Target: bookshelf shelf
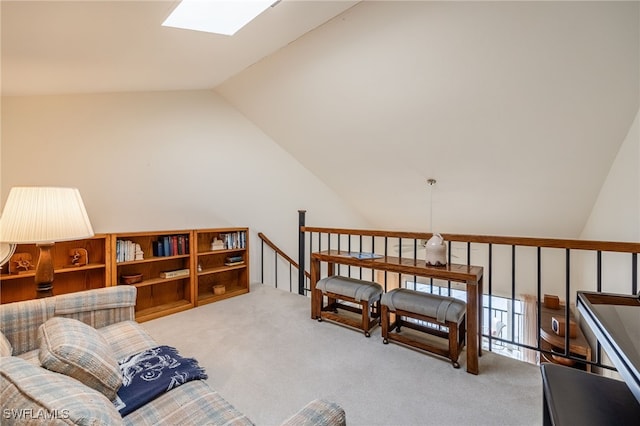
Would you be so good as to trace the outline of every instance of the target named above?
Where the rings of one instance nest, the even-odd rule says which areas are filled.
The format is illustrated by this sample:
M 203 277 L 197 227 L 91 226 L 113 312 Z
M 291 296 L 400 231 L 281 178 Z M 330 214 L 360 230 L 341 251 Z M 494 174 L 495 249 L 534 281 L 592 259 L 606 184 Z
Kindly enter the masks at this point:
M 211 274 L 215 274 L 234 270 L 242 269 L 247 267 L 246 263 L 241 265 L 236 265 L 219 267 L 207 269 L 200 272 L 198 272 L 198 276 L 202 276 Z
M 212 290 L 203 291 L 198 294 L 198 305 L 202 305 L 237 296 L 248 292 L 244 287 L 237 286 L 239 287 L 227 287 L 225 293 L 221 295 L 215 295 Z
M 110 249 L 109 238 L 108 234 L 98 234 L 93 237 L 87 239 L 59 242 L 55 243 L 52 249 L 52 255 L 54 266 L 54 276 L 53 291 L 54 295 L 70 293 L 104 287 L 110 285 L 111 279 L 109 263 L 111 254 Z M 33 299 L 36 297 L 35 270 L 9 275 L 7 263 L 0 274 L 0 303 L 8 303 Z M 87 250 L 88 265 L 76 266 L 71 264 L 70 250 L 79 248 Z M 19 244 L 16 248 L 16 253 L 27 253 L 32 256 L 34 267 L 39 255 L 39 250 L 35 244 Z
M 250 292 L 249 291 L 249 255 L 248 228 L 222 228 L 218 229 L 204 229 L 194 231 L 195 249 L 196 254 L 193 267 L 197 271 L 195 281 L 196 306 L 203 305 Z M 222 294 L 214 294 L 213 286 L 224 289 Z M 212 250 L 212 244 L 224 244 L 224 246 Z M 238 261 L 243 263 L 231 265 L 224 264 Z
M 192 308 L 193 304 L 187 300 L 182 299 L 171 302 L 136 311 L 136 321 L 142 322 L 150 320 L 182 311 Z
M 142 282 L 133 284 L 138 290 L 136 305 L 136 320 L 140 322 L 145 321 L 191 308 L 195 305 L 193 287 L 194 274 L 190 271 L 189 275 L 163 279 L 160 275 L 164 272 L 190 268 L 192 261 L 192 231 L 186 230 L 168 231 L 124 233 L 111 234 L 112 266 L 112 285 L 117 285 L 121 283 L 121 276 L 128 275 L 142 274 Z
M 133 284 L 130 285 L 132 285 L 139 288 L 141 287 L 157 285 L 157 284 L 161 284 L 173 281 L 178 281 L 187 279 L 191 279 L 188 275 L 187 277 L 181 276 L 183 277 L 169 278 L 156 278 L 145 280 L 141 282 Z
M 104 269 L 107 265 L 103 263 L 99 264 L 95 263 L 82 266 L 71 266 L 59 268 L 54 268 L 54 273 L 56 277 L 60 274 L 70 273 L 74 273 L 91 270 L 100 269 Z M 36 273 L 30 271 L 17 274 L 3 274 L 1 278 L 2 281 L 18 280 L 29 277 L 34 278 Z

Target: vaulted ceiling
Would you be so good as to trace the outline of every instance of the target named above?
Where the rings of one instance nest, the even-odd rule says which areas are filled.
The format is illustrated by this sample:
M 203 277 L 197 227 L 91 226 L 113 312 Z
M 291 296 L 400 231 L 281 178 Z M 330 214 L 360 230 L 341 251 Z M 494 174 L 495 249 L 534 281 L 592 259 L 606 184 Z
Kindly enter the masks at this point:
M 277 143 L 356 208 L 375 228 L 429 230 L 429 200 L 433 199 L 433 228 L 449 232 L 578 237 L 615 157 L 640 107 L 640 10 L 638 2 L 558 2 L 282 1 L 233 37 L 228 37 L 159 27 L 176 2 L 147 1 L 137 2 L 2 2 L 2 95 L 201 89 L 215 89 Z M 433 187 L 426 185 L 428 177 L 438 180 Z

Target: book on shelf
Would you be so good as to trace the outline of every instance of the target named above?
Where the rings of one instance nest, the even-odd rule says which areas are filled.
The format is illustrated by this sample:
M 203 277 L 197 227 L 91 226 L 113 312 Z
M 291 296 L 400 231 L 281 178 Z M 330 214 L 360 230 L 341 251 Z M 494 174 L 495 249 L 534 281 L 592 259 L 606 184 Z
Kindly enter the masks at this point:
M 243 256 L 239 255 L 235 256 L 227 256 L 225 260 L 225 265 L 228 266 L 233 266 L 237 265 L 244 264 L 244 260 Z
M 152 242 L 153 257 L 163 257 L 164 255 L 164 246 L 162 242 L 163 241 L 157 240 Z
M 242 249 L 246 247 L 246 231 L 238 231 L 236 232 L 224 233 L 220 234 L 220 238 L 224 243 L 224 249 Z
M 178 236 L 176 235 L 170 236 L 172 254 L 175 255 L 181 254 L 183 253 L 179 253 L 178 244 Z
M 188 235 L 167 235 L 158 237 L 158 239 L 152 243 L 153 255 L 157 257 L 161 257 L 181 255 L 185 255 L 189 254 L 189 239 Z
M 186 268 L 182 269 L 170 271 L 165 271 L 160 273 L 160 278 L 175 278 L 179 277 L 188 276 L 190 273 L 190 269 Z
M 125 240 L 118 239 L 116 242 L 116 262 L 125 262 L 144 259 L 144 253 L 141 248 L 140 244 L 134 242 L 129 240 Z
M 180 255 L 187 254 L 187 250 L 186 243 L 187 238 L 183 235 L 179 235 L 177 243 L 178 243 L 177 250 L 178 248 L 178 254 Z

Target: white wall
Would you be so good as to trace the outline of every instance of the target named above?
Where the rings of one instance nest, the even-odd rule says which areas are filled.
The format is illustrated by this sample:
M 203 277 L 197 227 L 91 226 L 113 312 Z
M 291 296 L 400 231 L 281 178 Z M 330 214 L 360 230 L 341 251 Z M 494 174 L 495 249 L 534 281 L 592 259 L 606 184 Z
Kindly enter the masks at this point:
M 95 231 L 99 233 L 187 229 L 232 226 L 249 226 L 252 232 L 252 282 L 259 279 L 259 246 L 255 232 L 263 232 L 293 257 L 297 256 L 297 209 L 308 209 L 309 223 L 319 226 L 367 227 L 362 219 L 333 192 L 242 115 L 212 91 L 160 92 L 2 98 L 1 186 L 3 206 L 10 187 L 24 185 L 76 186 L 80 189 Z
M 589 218 L 581 234 L 581 239 L 598 240 L 627 241 L 634 242 L 640 241 L 640 110 L 630 129 L 602 186 Z M 603 253 L 603 263 L 602 280 L 608 292 L 628 293 L 631 291 L 631 254 L 619 254 Z M 594 270 L 583 266 L 583 281 L 587 282 L 595 276 Z
M 604 239 L 616 241 L 640 241 L 640 112 L 639 110 L 631 127 L 601 188 L 588 220 L 581 234 L 582 239 Z

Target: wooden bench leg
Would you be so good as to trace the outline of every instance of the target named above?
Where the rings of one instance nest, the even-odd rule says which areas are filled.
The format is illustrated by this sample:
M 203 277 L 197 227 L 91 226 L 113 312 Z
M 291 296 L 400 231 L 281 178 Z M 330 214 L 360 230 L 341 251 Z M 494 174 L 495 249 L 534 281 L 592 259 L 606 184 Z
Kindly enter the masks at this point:
M 362 317 L 361 322 L 361 326 L 364 332 L 365 337 L 370 337 L 369 328 L 370 330 L 370 309 L 368 301 L 362 301 L 361 303 Z
M 314 290 L 315 292 L 315 306 L 314 310 L 316 314 L 316 318 L 318 321 L 322 321 L 321 313 L 323 308 L 324 294 L 319 290 Z
M 449 356 L 452 362 L 453 367 L 457 369 L 461 366 L 458 362 L 459 355 L 458 334 L 458 324 L 454 323 L 449 323 L 448 326 L 449 330 L 448 334 L 449 340 Z
M 383 344 L 388 344 L 389 323 L 390 319 L 390 315 L 388 307 L 386 305 L 382 305 L 381 308 L 381 331 L 383 339 Z

